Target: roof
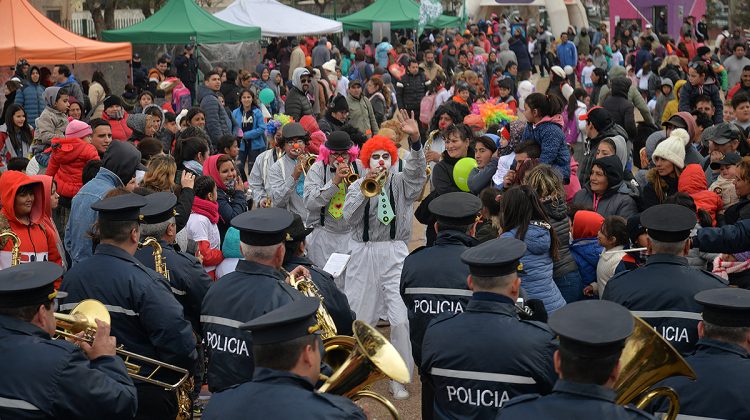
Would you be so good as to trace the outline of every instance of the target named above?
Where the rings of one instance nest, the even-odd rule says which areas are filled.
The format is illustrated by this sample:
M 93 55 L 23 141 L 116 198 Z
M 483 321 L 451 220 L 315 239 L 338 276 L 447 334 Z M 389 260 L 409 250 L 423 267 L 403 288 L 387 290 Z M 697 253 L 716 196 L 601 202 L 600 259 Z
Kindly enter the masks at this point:
M 307 13 L 274 0 L 236 0 L 223 10 L 213 15 L 227 22 L 242 26 L 256 26 L 261 28 L 262 35 L 268 37 L 296 36 L 326 34 L 342 32 L 342 23 Z M 284 19 L 279 19 L 282 15 Z
M 379 0 L 364 9 L 352 14 L 338 19 L 348 29 L 372 30 L 372 23 L 381 22 L 390 22 L 391 29 L 416 29 L 419 21 L 419 13 L 420 5 L 413 0 Z M 460 27 L 460 18 L 446 15 L 442 15 L 434 22 L 426 26 L 430 28 L 439 28 Z

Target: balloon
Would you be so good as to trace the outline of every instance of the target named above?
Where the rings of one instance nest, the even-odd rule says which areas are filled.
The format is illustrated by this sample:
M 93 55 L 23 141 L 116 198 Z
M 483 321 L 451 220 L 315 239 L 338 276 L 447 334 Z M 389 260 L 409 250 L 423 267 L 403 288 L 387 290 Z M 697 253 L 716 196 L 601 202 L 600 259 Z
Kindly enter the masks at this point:
M 260 101 L 264 104 L 267 105 L 271 104 L 274 100 L 275 99 L 275 95 L 273 91 L 269 88 L 265 88 L 260 91 L 259 96 Z
M 476 161 L 474 158 L 466 157 L 461 159 L 454 165 L 453 174 L 453 178 L 455 183 L 461 190 L 465 192 L 469 192 L 468 181 L 468 176 L 472 169 L 478 166 Z

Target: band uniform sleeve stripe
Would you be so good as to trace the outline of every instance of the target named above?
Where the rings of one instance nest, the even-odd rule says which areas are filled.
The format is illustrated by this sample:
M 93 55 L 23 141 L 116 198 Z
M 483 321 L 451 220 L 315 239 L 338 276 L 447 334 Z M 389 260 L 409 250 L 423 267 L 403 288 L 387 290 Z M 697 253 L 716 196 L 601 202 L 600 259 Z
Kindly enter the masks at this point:
M 537 383 L 533 378 L 529 377 L 505 374 L 457 370 L 438 368 L 431 368 L 431 374 L 434 375 L 459 379 L 476 380 L 505 383 L 532 385 Z
M 12 399 L 0 397 L 0 407 L 10 408 L 14 409 L 18 409 L 34 411 L 39 411 L 39 408 L 30 403 L 23 400 Z
M 226 326 L 236 328 L 240 328 L 238 327 L 246 322 L 238 321 L 221 317 L 206 315 L 201 315 L 200 320 L 202 322 L 209 323 Z
M 175 295 L 182 296 L 186 295 L 186 291 L 180 290 L 173 287 L 170 287 L 173 294 Z
M 110 313 L 117 313 L 124 314 L 130 316 L 138 316 L 139 314 L 132 310 L 124 308 L 120 306 L 112 305 L 104 305 Z M 80 302 L 76 302 L 72 303 L 68 303 L 60 305 L 60 310 L 65 311 L 70 310 L 76 307 Z
M 703 319 L 700 313 L 689 312 L 683 311 L 676 311 L 666 310 L 664 311 L 631 311 L 632 314 L 641 318 L 677 318 L 695 320 L 699 321 Z
M 404 294 L 408 295 L 423 294 L 443 295 L 452 296 L 465 296 L 470 297 L 474 294 L 471 290 L 461 289 L 437 288 L 418 287 L 416 288 L 405 288 Z
M 681 414 L 677 414 L 676 420 L 730 420 L 728 419 L 715 418 L 709 417 L 697 416 Z M 655 415 L 659 416 L 666 415 L 666 413 L 658 412 L 655 413 Z M 656 417 L 659 418 L 661 417 Z

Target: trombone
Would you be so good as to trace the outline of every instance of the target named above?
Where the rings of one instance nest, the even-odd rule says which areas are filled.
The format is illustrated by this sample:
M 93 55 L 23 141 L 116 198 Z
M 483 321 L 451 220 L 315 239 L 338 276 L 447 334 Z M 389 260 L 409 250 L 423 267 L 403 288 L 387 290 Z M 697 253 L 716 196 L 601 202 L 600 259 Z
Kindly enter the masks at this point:
M 162 387 L 167 390 L 174 390 L 181 386 L 188 378 L 189 373 L 186 369 L 125 350 L 120 347 L 115 351 L 124 361 L 128 374 L 131 378 Z M 56 335 L 83 341 L 92 345 L 97 327 L 95 319 L 111 324 L 111 318 L 104 304 L 94 299 L 82 300 L 69 314 L 53 313 L 56 320 Z M 174 383 L 165 382 L 153 377 L 163 368 L 181 375 L 178 381 Z M 131 359 L 138 362 L 151 364 L 156 367 L 146 376 L 140 374 L 142 366 L 131 361 Z M 82 337 L 75 335 L 82 332 Z
M 362 194 L 366 197 L 369 198 L 375 197 L 381 193 L 388 170 L 382 169 L 378 175 L 374 178 L 367 178 L 363 180 L 360 186 Z

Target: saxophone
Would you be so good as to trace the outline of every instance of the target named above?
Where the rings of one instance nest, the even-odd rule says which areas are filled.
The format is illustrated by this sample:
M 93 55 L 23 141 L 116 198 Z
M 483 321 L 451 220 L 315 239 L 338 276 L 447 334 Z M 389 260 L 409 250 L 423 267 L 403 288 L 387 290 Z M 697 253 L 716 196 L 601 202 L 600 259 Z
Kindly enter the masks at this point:
M 316 319 L 321 331 L 321 337 L 324 341 L 337 335 L 337 329 L 333 320 L 324 303 L 324 298 L 315 284 L 310 278 L 304 277 L 296 278 L 296 276 L 281 268 L 281 272 L 287 277 L 289 284 L 305 296 L 318 298 L 321 302 L 316 314 Z
M 155 265 L 155 271 L 163 276 L 168 281 L 170 280 L 170 276 L 162 252 L 162 248 L 155 237 L 147 237 L 143 242 L 139 244 L 139 249 L 148 246 L 154 247 L 153 253 Z
M 11 266 L 20 265 L 20 246 L 21 242 L 19 237 L 15 233 L 10 230 L 6 230 L 0 233 L 0 238 L 6 237 L 12 241 L 11 258 Z

